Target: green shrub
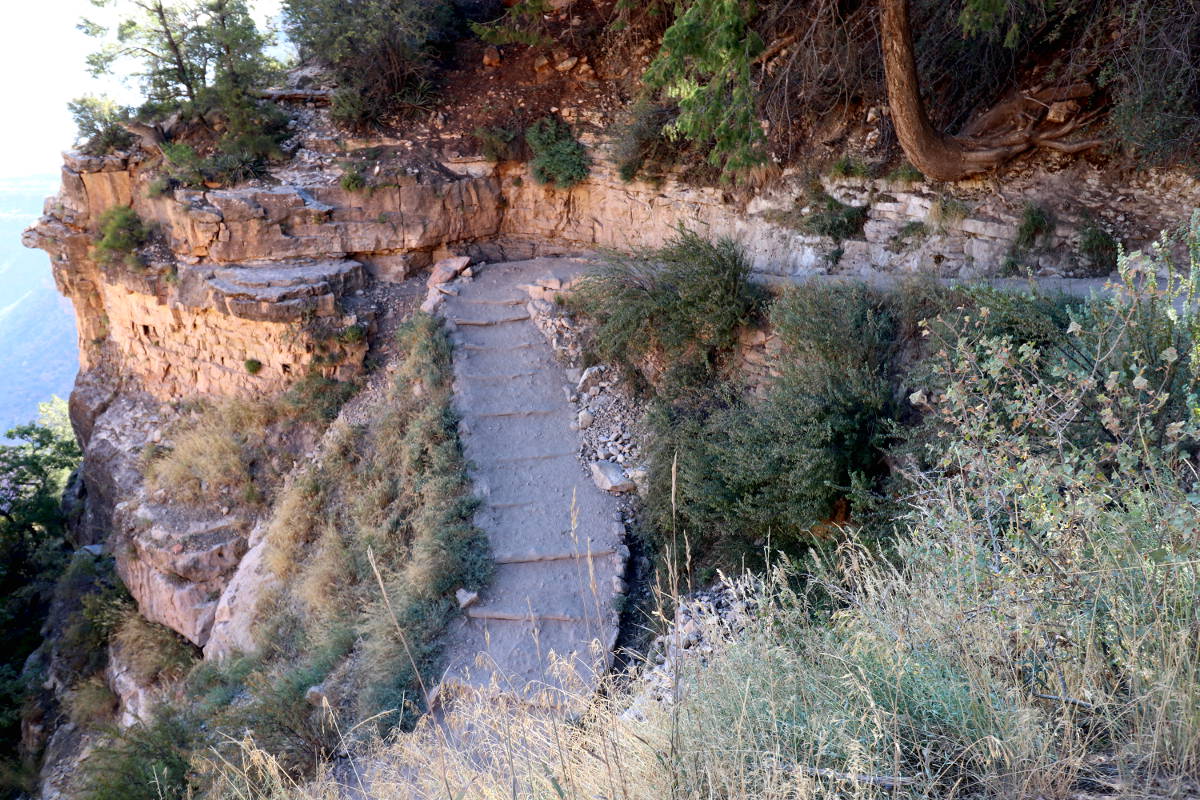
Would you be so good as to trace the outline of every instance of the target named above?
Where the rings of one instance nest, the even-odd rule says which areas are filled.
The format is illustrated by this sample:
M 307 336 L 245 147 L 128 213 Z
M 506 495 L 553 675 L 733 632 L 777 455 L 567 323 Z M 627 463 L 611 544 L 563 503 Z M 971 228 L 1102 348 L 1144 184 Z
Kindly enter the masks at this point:
M 346 344 L 355 344 L 363 342 L 366 338 L 367 332 L 367 327 L 361 324 L 356 324 L 345 327 L 337 333 L 336 338 L 339 343 Z
M 844 204 L 822 191 L 814 194 L 810 201 L 813 210 L 802 219 L 802 228 L 813 234 L 830 237 L 837 243 L 860 236 L 868 216 L 868 208 Z
M 68 717 L 75 725 L 87 729 L 94 729 L 111 720 L 118 707 L 118 698 L 109 686 L 103 674 L 97 674 L 84 679 L 70 689 L 63 700 Z
M 830 168 L 830 175 L 839 178 L 866 178 L 871 176 L 872 169 L 870 165 L 858 156 L 844 155 L 833 162 Z
M 151 198 L 156 198 L 164 196 L 173 188 L 171 179 L 164 176 L 160 176 L 153 179 L 147 186 L 147 196 Z
M 643 98 L 633 104 L 626 113 L 626 119 L 614 128 L 612 135 L 611 157 L 622 180 L 629 183 L 645 170 L 651 179 L 656 179 L 676 164 L 682 150 L 680 142 L 671 138 L 668 134 L 669 127 L 676 117 L 679 109 L 672 103 L 656 103 Z
M 924 175 L 914 166 L 906 160 L 902 162 L 886 174 L 886 180 L 897 183 L 910 184 L 923 182 L 925 179 Z
M 684 7 L 663 35 L 660 49 L 643 77 L 647 85 L 664 93 L 667 98 L 678 103 L 679 113 L 670 130 L 707 152 L 709 163 L 731 176 L 740 175 L 767 162 L 766 139 L 758 118 L 757 97 L 752 78 L 754 59 L 763 48 L 762 40 L 750 26 L 756 11 L 754 4 L 737 0 L 699 0 Z
M 539 183 L 546 184 L 552 183 L 560 189 L 570 188 L 588 177 L 591 167 L 591 159 L 583 145 L 575 138 L 568 125 L 553 117 L 544 117 L 531 124 L 524 134 L 532 153 L 532 158 L 530 163 L 532 175 Z
M 728 238 L 711 244 L 692 231 L 682 230 L 661 249 L 638 256 L 610 255 L 602 266 L 584 276 L 571 302 L 596 323 L 592 346 L 599 359 L 621 366 L 629 376 L 635 375 L 650 354 L 660 358 L 668 368 L 662 388 L 691 381 L 683 376 L 695 373 L 710 375 L 721 352 L 733 346 L 738 329 L 761 309 L 761 293 L 749 283 L 750 263 L 742 249 Z
M 1042 206 L 1032 203 L 1027 203 L 1023 209 L 1014 243 L 1014 247 L 1019 251 L 1024 251 L 1033 248 L 1042 237 L 1053 229 L 1053 223 L 1050 213 Z
M 1116 270 L 1118 262 L 1119 246 L 1115 238 L 1105 230 L 1093 222 L 1089 222 L 1080 232 L 1079 252 L 1087 261 L 1092 275 L 1107 276 Z
M 126 729 L 112 732 L 110 736 L 96 745 L 81 767 L 81 797 L 85 800 L 183 800 L 191 796 L 196 787 L 189 781 L 191 752 L 199 744 L 200 734 L 198 721 L 164 707 L 152 721 L 136 724 Z
M 380 124 L 389 114 L 410 112 L 429 107 L 433 89 L 429 83 L 435 44 L 449 39 L 453 14 L 453 5 L 425 0 L 368 0 L 347 5 L 343 0 L 284 0 L 284 22 L 289 38 L 306 53 L 332 68 L 340 88 L 332 100 L 332 116 L 341 124 L 360 128 Z
M 89 155 L 104 155 L 133 146 L 136 138 L 119 124 L 129 120 L 129 109 L 119 106 L 109 99 L 90 96 L 84 96 L 68 103 L 68 108 L 76 124 L 81 151 Z
M 113 206 L 101 214 L 98 221 L 99 237 L 94 248 L 95 256 L 101 264 L 110 264 L 121 263 L 131 267 L 140 267 L 141 263 L 136 251 L 148 241 L 150 230 L 130 206 Z
M 343 173 L 339 182 L 342 189 L 351 192 L 357 192 L 363 190 L 367 185 L 365 176 L 357 166 L 349 166 Z
M 879 476 L 889 422 L 894 416 L 890 373 L 899 327 L 890 299 L 857 284 L 825 285 L 810 283 L 789 292 L 773 304 L 770 318 L 783 344 L 780 375 L 770 382 L 765 400 L 747 398 L 740 387 L 728 388 L 701 403 L 685 402 L 659 407 L 652 417 L 650 508 L 660 530 L 671 530 L 673 518 L 692 534 L 753 542 L 770 533 L 774 547 L 788 547 L 822 537 L 813 527 L 833 515 L 835 501 L 848 495 L 854 475 Z
M 554 10 L 548 0 L 518 0 L 509 6 L 504 15 L 493 21 L 485 23 L 472 22 L 470 26 L 473 32 L 484 41 L 496 45 L 519 44 L 531 46 L 546 46 L 552 43 L 546 22 L 548 15 Z
M 247 373 L 251 375 L 257 375 L 262 370 L 263 366 L 262 362 L 256 359 L 251 358 L 244 361 L 244 367 Z
M 479 144 L 483 155 L 489 162 L 495 162 L 515 160 L 519 154 L 518 130 L 496 126 L 488 127 L 481 126 L 474 129 L 473 136 Z
M 313 422 L 329 422 L 336 418 L 342 407 L 359 389 L 355 384 L 326 377 L 316 372 L 311 372 L 291 386 L 283 398 L 283 404 L 304 419 Z

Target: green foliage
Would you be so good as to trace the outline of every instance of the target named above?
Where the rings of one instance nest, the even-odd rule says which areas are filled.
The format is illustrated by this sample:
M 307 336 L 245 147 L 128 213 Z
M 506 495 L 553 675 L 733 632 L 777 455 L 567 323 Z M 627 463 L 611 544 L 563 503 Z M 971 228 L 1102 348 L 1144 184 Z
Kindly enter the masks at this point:
M 68 108 L 76 124 L 81 152 L 91 155 L 104 155 L 131 147 L 136 139 L 122 127 L 120 123 L 129 119 L 129 110 L 104 97 L 84 96 L 68 103 Z
M 282 398 L 284 405 L 292 410 L 302 418 L 312 422 L 329 422 L 336 418 L 342 406 L 357 392 L 358 388 L 355 384 L 326 377 L 316 372 L 312 372 L 293 384 Z
M 753 59 L 762 51 L 762 41 L 750 26 L 758 10 L 751 0 L 698 0 L 687 5 L 663 35 L 661 48 L 643 78 L 647 85 L 662 91 L 679 106 L 679 115 L 671 125 L 672 132 L 707 150 L 709 163 L 735 175 L 766 162 L 765 136 L 759 122 L 752 73 Z
M 541 184 L 552 183 L 560 189 L 567 189 L 587 178 L 591 168 L 591 159 L 584 147 L 575 137 L 567 124 L 553 117 L 545 117 L 531 124 L 525 132 L 525 138 L 532 152 L 530 167 L 533 177 Z
M 16 427 L 5 435 L 11 442 L 0 445 L 0 630 L 4 631 L 5 647 L 0 658 L 0 740 L 3 752 L 16 754 L 20 731 L 21 707 L 32 688 L 29 676 L 22 675 L 26 660 L 40 643 L 40 632 L 50 610 L 55 584 L 68 561 L 65 538 L 65 520 L 59 502 L 69 472 L 77 465 L 81 455 L 65 416 L 65 402 L 58 400 L 43 405 L 40 422 Z M 0 774 L 14 769 L 7 756 L 0 758 Z M 1 779 L 0 792 L 10 787 Z
M 86 33 L 104 41 L 102 48 L 88 56 L 89 69 L 97 76 L 112 74 L 114 67 L 126 59 L 136 61 L 149 114 L 163 116 L 178 109 L 186 115 L 201 115 L 214 109 L 222 111 L 234 138 L 254 132 L 257 105 L 250 94 L 270 81 L 274 67 L 262 52 L 270 40 L 256 29 L 245 0 L 93 0 L 98 7 L 115 7 L 119 22 L 111 29 L 86 19 L 79 26 Z
M 496 126 L 490 127 L 479 126 L 471 133 L 480 146 L 483 155 L 489 162 L 496 162 L 514 160 L 518 157 L 520 145 L 518 130 Z
M 136 252 L 148 239 L 150 231 L 131 206 L 113 206 L 101 214 L 98 223 L 100 237 L 97 241 L 94 249 L 95 257 L 100 263 L 109 265 L 119 263 L 134 268 L 143 266 Z
M 1080 232 L 1079 252 L 1088 261 L 1092 275 L 1106 276 L 1115 271 L 1118 263 L 1119 245 L 1113 236 L 1094 222 L 1089 222 Z
M 832 238 L 837 243 L 860 236 L 868 216 L 868 207 L 852 206 L 842 203 L 823 191 L 814 193 L 809 202 L 812 210 L 802 219 L 801 228 L 811 233 Z
M 341 89 L 333 99 L 333 115 L 340 123 L 360 127 L 379 124 L 387 113 L 416 109 L 428 104 L 432 47 L 447 36 L 451 20 L 451 5 L 430 0 L 361 0 L 352 4 L 337 0 L 284 0 L 284 17 L 287 33 L 303 52 L 313 56 L 333 69 Z
M 830 175 L 839 178 L 866 178 L 871 176 L 872 166 L 859 157 L 847 155 L 843 155 L 833 162 L 830 168 Z
M 244 367 L 247 373 L 252 375 L 256 375 L 261 371 L 263 366 L 262 362 L 256 359 L 251 358 L 244 361 Z
M 1023 209 L 1014 243 L 1014 247 L 1019 251 L 1024 251 L 1033 248 L 1042 237 L 1053 229 L 1053 223 L 1049 212 L 1042 206 L 1032 203 L 1027 203 Z
M 903 161 L 885 176 L 886 180 L 893 182 L 907 184 L 919 183 L 924 181 L 924 176 L 917 168 L 907 161 Z
M 895 417 L 889 376 L 898 336 L 897 310 L 890 306 L 895 300 L 856 284 L 824 285 L 809 283 L 787 293 L 772 306 L 771 321 L 783 345 L 779 376 L 771 381 L 764 400 L 747 399 L 740 387 L 729 387 L 702 402 L 689 401 L 660 406 L 651 417 L 652 438 L 650 510 L 660 530 L 673 530 L 676 524 L 694 536 L 741 540 L 748 544 L 769 535 L 773 546 L 786 548 L 827 535 L 813 527 L 833 515 L 835 501 L 846 496 L 856 473 L 878 477 L 889 421 Z
M 365 175 L 356 167 L 350 167 L 344 171 L 339 181 L 342 189 L 351 192 L 355 192 L 363 190 L 367 185 Z
M 547 16 L 553 9 L 548 0 L 518 0 L 498 19 L 485 23 L 472 22 L 470 26 L 472 31 L 484 41 L 495 45 L 522 44 L 530 46 L 547 46 L 552 42 L 546 23 Z
M 80 796 L 85 800 L 185 800 L 195 788 L 189 780 L 190 770 L 189 759 L 191 751 L 199 743 L 200 730 L 196 720 L 165 708 L 152 721 L 138 724 L 112 733 L 92 750 L 82 769 L 82 791 Z
M 620 366 L 628 375 L 635 376 L 649 356 L 666 364 L 665 386 L 690 382 L 683 376 L 711 374 L 721 353 L 734 345 L 738 328 L 752 318 L 761 308 L 761 295 L 749 282 L 750 262 L 736 242 L 726 239 L 711 244 L 692 231 L 682 230 L 661 249 L 641 256 L 609 255 L 604 265 L 584 276 L 571 302 L 597 324 L 591 345 L 599 359 Z
M 651 179 L 657 178 L 677 163 L 682 148 L 681 142 L 669 136 L 669 127 L 677 116 L 677 109 L 672 103 L 655 103 L 643 98 L 635 102 L 626 113 L 626 120 L 613 130 L 611 156 L 622 180 L 628 182 L 633 180 L 641 173 L 646 172 Z

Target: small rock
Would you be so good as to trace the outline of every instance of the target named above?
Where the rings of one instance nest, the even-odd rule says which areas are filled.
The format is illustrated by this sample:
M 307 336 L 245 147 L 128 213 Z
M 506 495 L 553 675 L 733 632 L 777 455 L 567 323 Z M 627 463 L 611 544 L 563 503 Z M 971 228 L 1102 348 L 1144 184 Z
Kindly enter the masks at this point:
M 563 72 L 567 72 L 574 68 L 578 64 L 579 60 L 578 57 L 572 56 L 561 61 L 555 65 L 556 71 Z
M 426 286 L 433 287 L 439 284 L 449 282 L 465 270 L 470 261 L 469 257 L 463 256 L 443 259 L 434 264 Z
M 601 382 L 603 373 L 607 368 L 603 365 L 595 365 L 584 370 L 577 384 L 577 391 L 582 394 L 593 388 L 597 387 Z
M 460 609 L 465 609 L 476 603 L 479 598 L 478 592 L 467 590 L 463 588 L 459 588 L 455 594 Z
M 578 425 L 580 429 L 586 429 L 594 422 L 594 415 L 589 410 L 585 409 L 579 412 L 577 419 Z
M 621 466 L 611 461 L 600 460 L 593 462 L 590 466 L 593 479 L 596 484 L 601 490 L 616 493 L 622 493 L 631 491 L 635 489 L 635 485 L 626 475 Z
M 544 55 L 539 55 L 535 60 L 533 64 L 535 72 L 540 73 L 547 71 L 550 67 L 550 60 Z

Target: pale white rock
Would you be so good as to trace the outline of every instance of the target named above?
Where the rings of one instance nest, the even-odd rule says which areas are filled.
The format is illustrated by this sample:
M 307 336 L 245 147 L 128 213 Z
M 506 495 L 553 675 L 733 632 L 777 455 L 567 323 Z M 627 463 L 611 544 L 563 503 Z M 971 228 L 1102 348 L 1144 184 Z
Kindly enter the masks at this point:
M 468 256 L 444 258 L 433 265 L 427 286 L 431 287 L 451 281 L 466 269 L 470 261 Z
M 581 429 L 586 429 L 594 422 L 594 416 L 588 409 L 584 409 L 579 412 L 577 419 L 578 427 Z
M 592 476 L 595 483 L 601 490 L 616 493 L 622 493 L 634 490 L 636 486 L 626 475 L 622 467 L 614 462 L 605 460 L 593 461 L 590 467 Z
M 454 593 L 460 609 L 465 609 L 476 603 L 479 598 L 478 592 L 466 590 L 465 588 L 460 588 Z

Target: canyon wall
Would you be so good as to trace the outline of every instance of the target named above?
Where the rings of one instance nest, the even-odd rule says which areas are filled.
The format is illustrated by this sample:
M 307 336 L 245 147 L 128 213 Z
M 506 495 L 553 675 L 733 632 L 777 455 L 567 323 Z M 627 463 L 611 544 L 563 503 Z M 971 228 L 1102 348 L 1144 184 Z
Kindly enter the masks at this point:
M 200 397 L 271 396 L 313 373 L 345 381 L 361 375 L 376 332 L 372 289 L 405 280 L 445 256 L 497 261 L 602 249 L 637 250 L 661 246 L 682 224 L 709 237 L 730 236 L 743 244 L 756 274 L 767 280 L 792 280 L 820 274 L 860 276 L 927 273 L 946 278 L 989 277 L 1017 269 L 1046 277 L 1095 273 L 1079 244 L 1086 225 L 1130 233 L 1136 245 L 1200 207 L 1200 184 L 1183 176 L 1153 172 L 1117 178 L 1079 161 L 1055 172 L 1031 172 L 1006 179 L 1003 189 L 985 180 L 948 187 L 884 179 L 815 177 L 801 169 L 784 172 L 762 190 L 621 181 L 593 138 L 593 175 L 569 191 L 536 184 L 526 166 L 443 152 L 432 165 L 406 167 L 404 148 L 367 142 L 370 157 L 358 157 L 369 177 L 365 190 L 345 190 L 335 146 L 276 172 L 275 180 L 237 187 L 151 191 L 157 161 L 144 153 L 97 158 L 67 153 L 60 192 L 24 241 L 51 254 L 57 286 L 75 304 L 82 367 L 71 401 L 72 421 L 85 448 L 82 488 L 84 512 L 74 532 L 79 544 L 105 542 L 144 617 L 171 627 L 215 658 L 251 644 L 253 584 L 261 583 L 262 520 L 235 508 L 183 508 L 147 494 L 139 469 L 142 450 L 161 435 L 172 415 L 171 403 Z M 100 220 L 107 209 L 128 204 L 155 232 L 138 265 L 104 264 L 93 254 Z M 838 239 L 813 234 L 809 221 L 827 197 L 859 211 L 857 229 Z M 1016 247 L 1023 218 L 1032 205 L 1049 210 L 1050 222 L 1032 246 Z M 770 348 L 764 332 L 755 332 L 746 358 L 763 375 L 770 371 Z

